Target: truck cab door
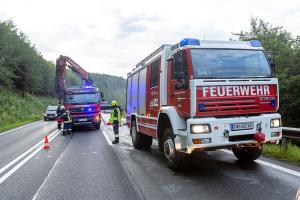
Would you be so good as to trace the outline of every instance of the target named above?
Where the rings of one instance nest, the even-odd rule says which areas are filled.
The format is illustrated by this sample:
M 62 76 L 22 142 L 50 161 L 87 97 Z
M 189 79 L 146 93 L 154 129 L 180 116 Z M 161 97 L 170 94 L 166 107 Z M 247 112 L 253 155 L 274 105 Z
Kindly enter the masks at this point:
M 173 59 L 169 60 L 168 63 L 168 71 L 170 72 L 168 78 L 168 104 L 172 106 L 175 106 L 180 115 L 185 116 L 189 116 L 190 112 L 190 94 L 188 76 L 188 69 L 186 51 L 184 50 L 178 52 L 174 54 Z
M 148 72 L 146 73 L 150 74 L 149 81 L 149 88 L 147 94 L 147 105 L 149 105 L 147 108 L 147 116 L 152 117 L 157 117 L 158 115 L 159 110 L 160 106 L 160 95 L 159 97 L 160 91 L 160 70 L 161 60 L 159 57 L 159 59 L 150 64 L 150 66 L 148 66 Z

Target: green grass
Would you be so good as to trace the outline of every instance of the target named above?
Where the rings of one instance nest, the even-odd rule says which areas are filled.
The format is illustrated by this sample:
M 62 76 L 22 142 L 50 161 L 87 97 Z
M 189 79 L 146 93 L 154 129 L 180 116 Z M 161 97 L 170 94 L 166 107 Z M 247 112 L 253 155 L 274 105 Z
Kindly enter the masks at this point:
M 16 93 L 8 91 L 0 90 L 0 131 L 4 131 L 24 124 L 39 120 L 43 118 L 43 114 L 48 104 L 49 105 L 53 105 L 57 104 L 57 100 L 53 97 L 41 96 L 37 96 L 26 94 L 24 99 L 21 95 Z
M 289 143 L 286 147 L 280 145 L 266 144 L 263 147 L 263 154 L 280 159 L 290 161 L 295 163 L 300 164 L 300 147 L 297 146 L 297 145 Z

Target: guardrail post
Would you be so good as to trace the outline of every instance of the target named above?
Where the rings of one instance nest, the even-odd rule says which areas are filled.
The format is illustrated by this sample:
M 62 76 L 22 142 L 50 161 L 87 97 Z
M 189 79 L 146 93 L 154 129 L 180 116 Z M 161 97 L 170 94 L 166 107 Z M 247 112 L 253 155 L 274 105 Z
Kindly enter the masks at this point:
M 286 138 L 282 138 L 281 142 L 281 146 L 286 149 L 288 148 L 288 139 Z

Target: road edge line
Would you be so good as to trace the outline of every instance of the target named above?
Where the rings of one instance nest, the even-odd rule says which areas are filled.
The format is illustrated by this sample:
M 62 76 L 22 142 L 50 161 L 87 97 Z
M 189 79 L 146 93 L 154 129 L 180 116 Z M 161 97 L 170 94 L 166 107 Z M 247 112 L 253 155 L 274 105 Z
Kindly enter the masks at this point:
M 33 122 L 32 122 L 28 124 L 23 125 L 19 127 L 14 128 L 4 132 L 0 133 L 0 136 L 4 135 L 10 132 L 11 132 L 24 128 L 28 126 L 33 125 L 37 123 L 42 122 L 42 120 L 37 121 Z
M 294 170 L 288 168 L 282 167 L 278 165 L 258 159 L 253 162 L 255 162 L 265 166 L 267 166 L 271 168 L 275 169 L 279 171 L 281 171 L 285 173 L 299 177 L 300 177 L 300 172 L 298 172 Z M 233 155 L 234 154 L 230 151 L 225 149 L 222 149 L 220 150 L 226 153 L 231 154 Z
M 35 200 L 38 196 L 42 188 L 46 182 L 46 181 L 50 176 L 52 172 L 60 160 L 64 152 L 64 149 L 60 154 L 59 156 L 52 167 L 47 176 L 46 176 L 44 180 L 36 192 L 32 199 L 33 200 Z M 67 144 L 65 148 L 69 145 L 68 144 L 70 141 L 72 137 L 71 137 Z
M 107 134 L 104 130 L 101 130 L 108 144 L 108 145 L 112 146 L 112 142 Z
M 42 143 L 43 143 L 44 139 L 41 140 L 41 141 L 37 143 L 29 149 L 23 153 L 13 160 L 11 161 L 7 164 L 1 168 L 0 169 L 0 174 L 1 174 L 6 170 L 17 162 L 24 157 L 29 153 L 35 149 Z M 51 132 L 49 136 L 49 138 L 57 132 L 57 130 L 56 130 L 52 132 Z
M 140 198 L 142 199 L 146 199 L 147 198 L 143 195 L 143 191 L 137 186 L 137 182 L 134 178 L 127 166 L 125 165 L 125 161 L 121 156 L 117 150 L 115 148 L 117 147 L 111 146 L 113 145 L 112 144 L 107 134 L 104 130 L 100 130 L 102 131 L 104 136 L 108 143 L 112 148 L 113 151 L 119 160 L 121 165 L 125 172 L 133 187 L 137 193 Z
M 0 185 L 8 178 L 12 175 L 20 168 L 25 164 L 36 154 L 44 147 L 42 146 L 38 148 L 35 151 L 30 154 L 15 166 L 2 176 L 0 178 Z M 54 134 L 50 139 L 49 137 L 49 142 L 50 142 L 62 131 L 60 130 L 55 133 Z

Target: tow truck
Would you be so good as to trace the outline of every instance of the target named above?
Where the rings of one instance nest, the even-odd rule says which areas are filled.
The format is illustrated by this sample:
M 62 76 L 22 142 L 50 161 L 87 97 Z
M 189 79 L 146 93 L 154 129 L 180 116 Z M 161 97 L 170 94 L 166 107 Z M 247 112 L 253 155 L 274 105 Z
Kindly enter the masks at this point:
M 58 96 L 59 102 L 63 102 L 64 107 L 69 110 L 72 118 L 72 126 L 94 126 L 97 130 L 100 128 L 101 120 L 100 104 L 104 97 L 102 92 L 99 92 L 99 89 L 93 85 L 93 80 L 89 78 L 88 72 L 82 68 L 82 67 L 69 57 L 61 55 L 56 61 L 56 73 L 55 86 L 56 92 Z M 67 87 L 65 83 L 66 77 L 66 69 L 67 67 L 79 75 L 80 75 L 82 84 L 81 86 L 71 86 Z

